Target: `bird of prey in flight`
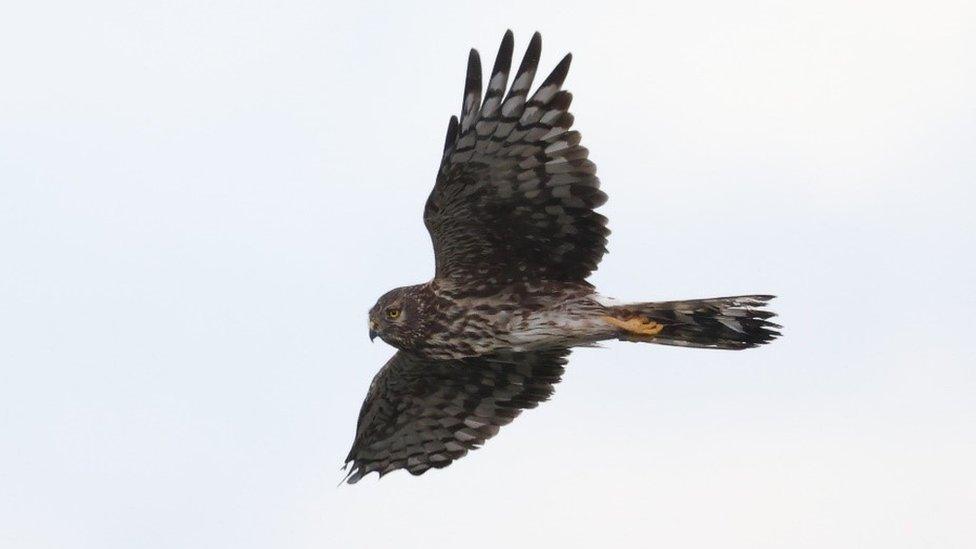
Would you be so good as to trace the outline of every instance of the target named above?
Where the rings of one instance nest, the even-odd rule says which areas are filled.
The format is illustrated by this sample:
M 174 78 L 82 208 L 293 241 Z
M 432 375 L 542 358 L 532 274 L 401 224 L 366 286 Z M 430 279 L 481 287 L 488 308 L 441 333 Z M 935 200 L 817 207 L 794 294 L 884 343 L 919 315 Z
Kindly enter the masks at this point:
M 594 210 L 606 201 L 593 164 L 569 113 L 572 95 L 562 88 L 572 57 L 567 54 L 534 92 L 530 92 L 540 58 L 541 36 L 535 32 L 508 88 L 513 52 L 513 36 L 510 30 L 504 35 L 485 90 L 478 51 L 470 51 L 460 117 L 450 117 L 440 167 L 422 215 L 434 247 L 435 275 L 429 282 L 394 289 L 381 296 L 369 312 L 369 334 L 399 349 L 374 377 L 360 412 L 355 438 L 345 464 L 353 464 L 346 479 L 352 484 L 373 471 L 381 476 L 401 468 L 415 475 L 446 466 L 482 444 L 525 409 L 548 399 L 562 374 L 571 348 L 615 340 L 715 349 L 744 349 L 769 342 L 780 334 L 768 319 L 775 314 L 762 308 L 773 296 L 753 295 L 679 301 L 613 304 L 586 281 L 607 250 L 606 218 Z

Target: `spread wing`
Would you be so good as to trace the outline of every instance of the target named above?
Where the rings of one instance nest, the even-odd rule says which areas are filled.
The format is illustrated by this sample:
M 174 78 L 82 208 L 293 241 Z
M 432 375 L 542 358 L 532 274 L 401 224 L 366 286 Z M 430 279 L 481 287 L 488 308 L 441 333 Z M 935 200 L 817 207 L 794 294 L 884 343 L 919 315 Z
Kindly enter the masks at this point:
M 566 55 L 534 93 L 528 96 L 541 53 L 541 35 L 534 34 L 509 91 L 504 97 L 512 60 L 513 38 L 510 30 L 504 37 L 482 102 L 481 67 L 477 51 L 470 52 L 460 121 L 451 117 L 439 174 L 425 207 L 424 220 L 433 241 L 436 264 L 435 278 L 475 293 L 491 293 L 500 286 L 521 281 L 557 281 L 582 282 L 596 267 L 606 250 L 606 218 L 593 210 L 607 201 L 585 147 L 580 146 L 580 132 L 570 130 L 574 118 L 568 111 L 573 96 L 561 88 L 570 66 L 571 55 Z
M 503 353 L 456 360 L 433 361 L 402 351 L 397 352 L 373 379 L 360 413 L 355 440 L 345 462 L 353 464 L 347 479 L 350 484 L 375 471 L 381 476 L 397 469 L 405 469 L 416 476 L 432 468 L 443 468 L 495 435 L 501 426 L 509 423 L 522 411 L 548 399 L 563 374 L 568 348 L 526 353 Z

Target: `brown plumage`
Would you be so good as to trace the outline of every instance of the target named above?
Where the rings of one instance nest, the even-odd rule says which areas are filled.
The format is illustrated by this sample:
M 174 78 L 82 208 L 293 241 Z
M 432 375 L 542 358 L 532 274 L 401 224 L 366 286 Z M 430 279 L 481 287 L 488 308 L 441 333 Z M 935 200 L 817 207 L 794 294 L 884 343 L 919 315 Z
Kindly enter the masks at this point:
M 572 58 L 568 54 L 530 96 L 541 52 L 541 35 L 534 34 L 509 88 L 514 36 L 508 31 L 502 41 L 482 100 L 481 61 L 475 49 L 470 52 L 460 118 L 451 117 L 437 179 L 425 206 L 424 218 L 435 252 L 435 277 L 428 283 L 395 289 L 383 295 L 369 312 L 370 338 L 378 336 L 399 350 L 374 378 L 360 414 L 355 440 L 346 461 L 353 464 L 347 479 L 351 483 L 374 471 L 382 475 L 400 468 L 416 474 L 445 466 L 485 441 L 524 410 L 548 398 L 561 375 L 570 348 L 610 339 L 718 349 L 744 349 L 769 342 L 779 335 L 771 312 L 761 309 L 772 296 L 744 296 L 683 301 L 611 305 L 586 281 L 607 250 L 606 218 L 593 210 L 607 201 L 591 163 L 568 110 L 573 96 L 561 89 Z

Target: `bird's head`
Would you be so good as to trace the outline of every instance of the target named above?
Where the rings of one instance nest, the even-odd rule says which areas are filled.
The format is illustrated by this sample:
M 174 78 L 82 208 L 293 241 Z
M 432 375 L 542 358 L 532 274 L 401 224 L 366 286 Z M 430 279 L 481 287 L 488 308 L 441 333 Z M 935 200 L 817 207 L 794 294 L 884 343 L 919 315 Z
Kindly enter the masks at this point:
M 368 319 L 369 325 L 369 335 L 371 340 L 378 336 L 388 344 L 401 349 L 411 349 L 420 336 L 421 320 L 420 302 L 418 294 L 419 286 L 409 286 L 392 290 L 381 296 L 370 310 Z

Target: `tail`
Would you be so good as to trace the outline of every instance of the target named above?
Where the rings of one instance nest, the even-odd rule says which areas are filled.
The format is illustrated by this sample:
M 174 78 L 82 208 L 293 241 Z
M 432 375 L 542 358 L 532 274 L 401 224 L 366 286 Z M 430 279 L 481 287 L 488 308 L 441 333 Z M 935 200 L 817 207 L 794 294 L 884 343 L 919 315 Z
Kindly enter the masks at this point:
M 763 295 L 750 295 L 696 300 L 642 303 L 608 307 L 607 321 L 617 328 L 617 338 L 626 341 L 647 342 L 688 347 L 737 350 L 753 347 L 767 343 L 779 336 L 780 325 L 767 321 L 776 314 L 762 308 L 775 296 Z

